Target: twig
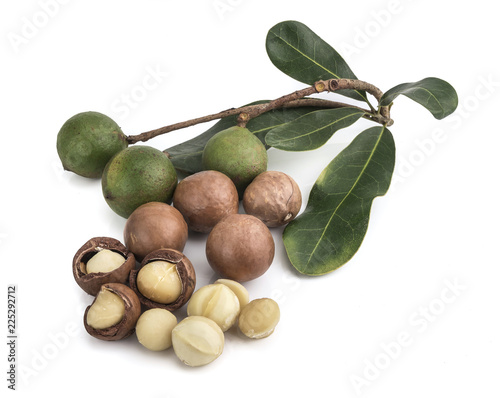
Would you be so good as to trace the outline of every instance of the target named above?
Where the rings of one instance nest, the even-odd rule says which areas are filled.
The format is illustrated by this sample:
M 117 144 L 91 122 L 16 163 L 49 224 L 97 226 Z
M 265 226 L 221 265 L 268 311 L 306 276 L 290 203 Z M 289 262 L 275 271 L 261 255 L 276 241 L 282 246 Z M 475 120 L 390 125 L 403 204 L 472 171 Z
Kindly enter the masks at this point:
M 139 134 L 127 136 L 127 140 L 129 144 L 134 144 L 138 142 L 144 142 L 160 135 L 199 124 L 223 118 L 230 116 L 239 115 L 237 121 L 240 126 L 245 126 L 251 119 L 271 110 L 279 108 L 308 107 L 330 108 L 351 107 L 359 109 L 365 112 L 364 117 L 378 123 L 382 124 L 391 125 L 392 121 L 389 116 L 388 107 L 381 107 L 378 113 L 351 105 L 343 103 L 321 99 L 303 98 L 310 95 L 326 91 L 333 92 L 338 90 L 347 89 L 363 90 L 373 95 L 379 101 L 382 95 L 381 91 L 373 85 L 362 81 L 350 79 L 332 79 L 324 81 L 318 81 L 314 85 L 262 104 L 250 105 L 237 108 L 232 108 L 213 114 L 177 123 Z

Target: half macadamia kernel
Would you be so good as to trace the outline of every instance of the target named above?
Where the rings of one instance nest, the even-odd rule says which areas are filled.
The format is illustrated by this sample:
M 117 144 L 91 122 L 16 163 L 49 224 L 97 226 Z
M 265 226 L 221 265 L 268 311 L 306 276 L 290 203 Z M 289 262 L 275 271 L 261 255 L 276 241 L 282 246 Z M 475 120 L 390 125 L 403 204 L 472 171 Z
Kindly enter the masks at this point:
M 196 277 L 194 268 L 190 260 L 182 253 L 173 249 L 159 249 L 147 255 L 143 260 L 139 268 L 131 271 L 129 279 L 129 285 L 135 291 L 143 305 L 148 309 L 155 308 L 161 308 L 169 311 L 173 311 L 184 305 L 190 298 L 194 290 L 196 283 Z
M 135 292 L 126 285 L 118 283 L 109 283 L 102 285 L 93 302 L 86 310 L 84 314 L 84 325 L 87 332 L 92 336 L 99 339 L 110 341 L 123 339 L 131 335 L 134 331 L 138 319 L 141 313 L 141 304 Z
M 248 337 L 254 339 L 259 339 L 267 337 L 272 334 L 280 319 L 280 310 L 278 304 L 273 300 L 269 298 L 254 299 L 242 309 L 238 321 L 238 326 L 241 332 Z
M 130 272 L 135 266 L 136 262 L 134 254 L 127 249 L 121 242 L 113 238 L 107 237 L 96 237 L 89 240 L 78 250 L 73 259 L 72 267 L 74 279 L 81 288 L 89 294 L 95 296 L 103 284 L 110 283 L 124 283 L 128 280 Z

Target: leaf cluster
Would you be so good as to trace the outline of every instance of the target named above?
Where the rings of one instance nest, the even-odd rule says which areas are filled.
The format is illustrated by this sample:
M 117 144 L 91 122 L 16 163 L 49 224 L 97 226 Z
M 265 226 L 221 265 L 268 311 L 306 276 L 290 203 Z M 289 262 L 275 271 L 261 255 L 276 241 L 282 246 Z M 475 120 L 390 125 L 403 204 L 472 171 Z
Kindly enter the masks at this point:
M 350 260 L 359 248 L 367 231 L 372 203 L 375 198 L 387 194 L 394 170 L 396 151 L 394 140 L 386 122 L 360 132 L 344 150 L 340 152 L 320 174 L 311 190 L 306 208 L 303 213 L 287 225 L 283 232 L 283 240 L 290 262 L 299 272 L 309 275 L 320 275 L 333 271 Z M 272 109 L 249 120 L 245 126 L 267 146 L 287 151 L 309 151 L 321 147 L 339 130 L 352 125 L 362 117 L 375 120 L 382 114 L 387 114 L 398 96 L 403 95 L 423 106 L 438 120 L 452 114 L 458 105 L 457 93 L 447 81 L 430 76 L 417 82 L 402 83 L 376 96 L 377 104 L 371 104 L 364 84 L 353 84 L 354 88 L 336 90 L 335 93 L 360 102 L 366 108 L 343 104 L 333 103 L 329 106 L 311 106 L 304 100 L 304 106 L 284 107 Z M 266 49 L 271 62 L 286 75 L 306 85 L 314 86 L 320 81 L 329 81 L 333 79 L 351 79 L 354 83 L 358 82 L 357 77 L 338 52 L 305 25 L 296 21 L 284 21 L 271 28 L 266 39 Z M 237 124 L 239 120 L 237 114 L 222 119 L 201 135 L 166 150 L 177 170 L 188 175 L 201 170 L 201 155 L 207 141 L 216 133 Z M 270 101 L 258 101 L 251 105 L 270 103 Z

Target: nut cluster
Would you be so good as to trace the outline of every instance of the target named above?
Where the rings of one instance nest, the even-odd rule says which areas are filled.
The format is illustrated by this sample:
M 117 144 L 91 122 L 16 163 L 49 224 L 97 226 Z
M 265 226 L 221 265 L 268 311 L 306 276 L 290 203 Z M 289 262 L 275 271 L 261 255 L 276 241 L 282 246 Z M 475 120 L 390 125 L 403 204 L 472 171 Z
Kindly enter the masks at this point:
M 217 170 L 206 170 L 187 177 L 176 185 L 172 205 L 161 202 L 147 202 L 137 207 L 127 219 L 123 232 L 124 244 L 114 238 L 104 237 L 92 238 L 79 249 L 73 259 L 73 273 L 75 280 L 84 291 L 95 297 L 84 313 L 84 327 L 90 335 L 101 340 L 120 340 L 135 333 L 139 343 L 150 351 L 163 351 L 171 347 L 181 361 L 190 366 L 202 366 L 214 361 L 223 351 L 225 342 L 224 333 L 237 325 L 241 335 L 254 339 L 265 338 L 273 332 L 280 318 L 279 306 L 273 299 L 262 298 L 251 301 L 247 290 L 241 283 L 259 278 L 268 270 L 274 260 L 275 246 L 270 228 L 286 224 L 296 216 L 301 206 L 301 195 L 297 184 L 286 174 L 275 171 L 262 172 L 237 189 L 235 182 L 237 175 L 229 176 Z M 196 274 L 194 266 L 183 251 L 188 238 L 188 230 L 206 234 L 206 257 L 209 265 L 221 278 L 196 290 Z M 179 321 L 174 312 L 187 304 L 187 317 Z M 238 213 L 241 198 L 246 214 Z
M 225 340 L 224 333 L 237 324 L 244 335 L 251 338 L 263 338 L 271 334 L 279 320 L 279 308 L 272 299 L 249 300 L 249 293 L 243 285 L 231 279 L 220 279 L 195 291 L 196 279 L 194 267 L 184 254 L 174 249 L 158 249 L 146 255 L 138 265 L 134 256 L 124 245 L 112 238 L 98 237 L 89 240 L 78 251 L 73 260 L 73 270 L 76 282 L 88 293 L 95 296 L 93 301 L 85 310 L 83 321 L 86 331 L 93 337 L 108 341 L 121 340 L 135 333 L 139 343 L 150 351 L 162 351 L 172 347 L 175 354 L 183 363 L 192 367 L 205 365 L 217 359 L 223 352 Z M 187 303 L 187 317 L 179 322 L 173 312 Z M 266 306 L 255 304 L 260 302 L 272 302 Z M 129 270 L 128 275 L 122 271 L 126 265 Z M 91 282 L 84 283 L 88 278 Z

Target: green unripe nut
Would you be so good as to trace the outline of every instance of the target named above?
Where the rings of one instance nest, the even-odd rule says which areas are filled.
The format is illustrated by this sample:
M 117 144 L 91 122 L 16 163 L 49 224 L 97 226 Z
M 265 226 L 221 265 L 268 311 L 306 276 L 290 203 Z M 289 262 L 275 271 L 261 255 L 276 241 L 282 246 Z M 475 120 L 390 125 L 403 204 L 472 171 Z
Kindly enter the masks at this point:
M 215 170 L 224 173 L 232 180 L 236 187 L 240 198 L 241 198 L 245 189 L 252 181 L 255 177 L 267 169 L 267 151 L 264 145 L 255 135 L 245 128 L 235 126 L 216 133 L 207 143 L 202 154 L 202 165 L 205 170 Z
M 102 177 L 102 191 L 105 199 L 111 209 L 121 216 L 127 218 L 137 208 L 141 205 L 150 202 L 170 202 L 177 184 L 177 175 L 174 167 L 167 155 L 160 150 L 147 146 L 136 145 L 125 149 L 114 156 L 105 167 Z
M 61 128 L 57 137 L 57 151 L 63 166 L 65 170 L 71 171 L 83 177 L 96 178 L 100 177 L 108 161 L 117 153 L 126 148 L 128 145 L 126 136 L 115 122 L 106 115 L 96 112 L 89 111 L 77 114 L 66 121 Z

